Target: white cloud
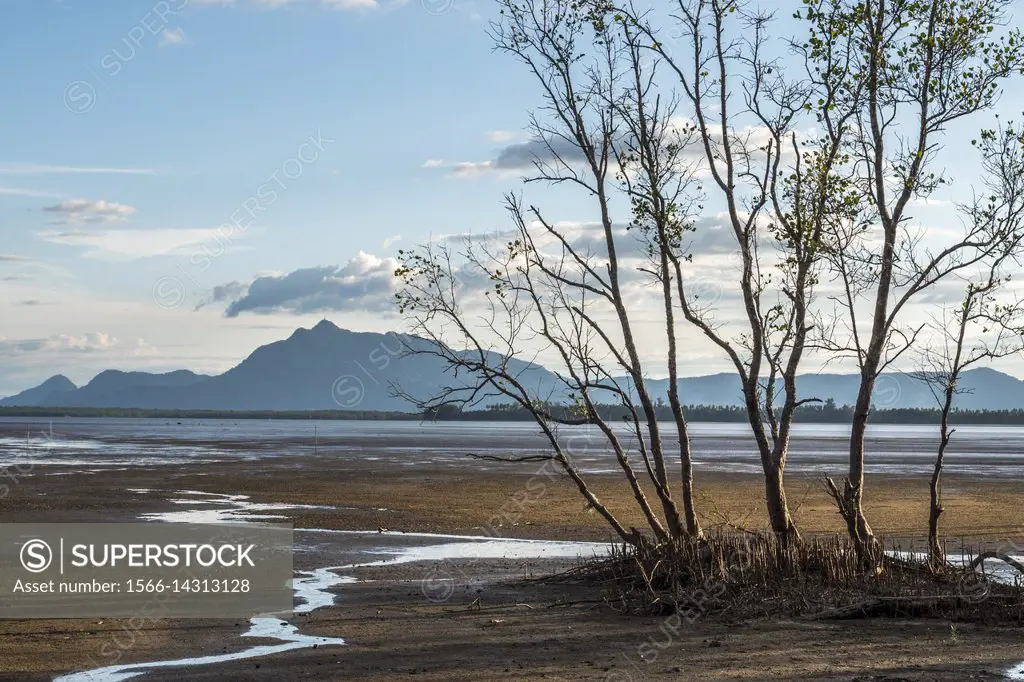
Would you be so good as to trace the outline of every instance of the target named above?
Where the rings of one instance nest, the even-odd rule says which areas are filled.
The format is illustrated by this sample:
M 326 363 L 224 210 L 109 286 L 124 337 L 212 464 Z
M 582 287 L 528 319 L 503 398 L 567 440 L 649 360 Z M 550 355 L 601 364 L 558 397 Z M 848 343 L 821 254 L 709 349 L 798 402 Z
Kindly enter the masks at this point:
M 77 199 L 62 201 L 57 204 L 44 207 L 43 211 L 59 214 L 58 224 L 66 224 L 87 223 L 92 224 L 99 223 L 122 222 L 136 212 L 135 208 L 129 205 L 102 200 L 94 201 Z
M 220 228 L 205 229 L 134 229 L 54 232 L 40 233 L 41 237 L 51 243 L 83 248 L 85 257 L 107 260 L 132 260 L 156 256 L 179 254 L 205 246 L 218 252 L 224 248 L 224 238 Z
M 508 143 L 517 137 L 519 134 L 513 131 L 499 130 L 485 132 L 485 134 L 490 141 L 498 143 Z
M 518 175 L 533 168 L 536 160 L 549 163 L 555 162 L 573 164 L 584 160 L 583 154 L 579 147 L 568 141 L 561 138 L 555 138 L 547 142 L 539 139 L 531 139 L 527 141 L 508 144 L 501 148 L 494 159 L 483 161 L 466 161 L 447 164 L 443 163 L 431 167 L 443 166 L 450 167 L 452 176 L 462 178 L 471 178 L 493 172 L 513 176 Z M 494 135 L 514 135 L 503 131 L 494 131 Z
M 934 197 L 924 197 L 914 196 L 908 202 L 908 206 L 915 207 L 922 207 L 945 208 L 954 206 L 953 202 L 947 199 L 943 199 Z
M 287 313 L 299 315 L 330 311 L 367 311 L 379 313 L 393 312 L 396 281 L 394 274 L 399 262 L 393 258 L 380 258 L 361 251 L 344 266 L 331 265 L 300 269 L 284 275 L 257 277 L 239 296 L 237 281 L 224 285 L 214 292 L 213 302 L 225 301 L 230 293 L 237 296 L 225 310 L 226 317 L 235 317 L 244 312 L 251 312 L 260 314 Z
M 485 133 L 492 141 L 503 144 L 493 159 L 481 161 L 466 161 L 451 163 L 440 161 L 428 161 L 423 167 L 451 167 L 451 175 L 460 178 L 473 178 L 490 173 L 513 176 L 532 171 L 537 162 L 554 166 L 585 164 L 586 160 L 584 153 L 574 141 L 560 137 L 545 139 L 534 137 L 521 142 L 525 134 L 499 130 Z M 687 132 L 693 130 L 693 122 L 683 117 L 675 117 L 670 124 L 671 129 L 680 134 L 683 141 L 688 141 L 682 150 L 680 161 L 702 173 L 702 166 L 706 166 L 704 147 L 699 138 L 691 137 Z M 768 129 L 763 126 L 750 126 L 732 131 L 732 144 L 751 150 L 763 149 L 771 139 Z M 816 133 L 811 129 L 804 131 L 795 131 L 800 142 L 813 141 Z M 792 150 L 788 145 L 783 154 L 784 161 L 794 158 Z M 712 134 L 713 143 L 721 139 L 721 134 Z
M 142 168 L 96 167 L 87 167 L 30 163 L 0 162 L 0 174 L 7 175 L 70 174 L 113 174 L 150 175 L 155 174 L 155 170 Z
M 153 364 L 160 355 L 159 350 L 141 338 L 128 338 L 124 341 L 108 332 L 82 332 L 66 334 L 42 335 L 19 338 L 0 337 L 0 394 L 12 394 L 39 384 L 43 380 L 59 372 L 77 377 L 80 383 L 84 383 L 85 377 L 112 366 L 142 367 Z M 42 317 L 38 312 L 30 312 L 37 318 Z
M 93 352 L 109 350 L 120 347 L 121 343 L 117 338 L 101 332 L 90 332 L 79 336 L 69 335 L 59 335 L 42 338 L 24 339 L 8 339 L 0 336 L 0 350 L 4 354 L 22 354 L 44 352 L 72 351 L 77 352 Z
M 488 173 L 496 168 L 496 164 L 491 161 L 484 162 L 460 162 L 452 165 L 452 174 L 454 177 L 467 178 L 473 178 Z
M 221 285 L 215 286 L 208 296 L 197 304 L 194 309 L 197 311 L 207 306 L 222 303 L 229 303 L 243 296 L 249 288 L 249 284 L 236 281 L 232 281 Z M 270 275 L 257 275 L 257 278 L 265 276 L 277 277 L 277 273 Z
M 442 159 L 429 159 L 423 163 L 422 168 L 434 168 L 443 167 L 446 162 Z
M 0 186 L 0 195 L 4 195 L 21 196 L 37 198 L 48 198 L 46 199 L 60 198 L 61 195 L 51 192 L 12 187 Z
M 192 0 L 193 4 L 220 5 L 249 5 L 267 8 L 276 8 L 298 3 L 304 0 Z M 378 6 L 377 0 L 306 0 L 323 6 L 349 10 L 356 9 L 372 9 Z
M 173 29 L 166 29 L 160 33 L 159 44 L 162 46 L 172 46 L 185 44 L 187 42 L 187 38 L 183 29 L 179 28 L 175 28 Z
M 390 248 L 394 244 L 402 240 L 404 236 L 400 235 L 395 235 L 389 237 L 384 240 L 382 244 L 384 249 Z

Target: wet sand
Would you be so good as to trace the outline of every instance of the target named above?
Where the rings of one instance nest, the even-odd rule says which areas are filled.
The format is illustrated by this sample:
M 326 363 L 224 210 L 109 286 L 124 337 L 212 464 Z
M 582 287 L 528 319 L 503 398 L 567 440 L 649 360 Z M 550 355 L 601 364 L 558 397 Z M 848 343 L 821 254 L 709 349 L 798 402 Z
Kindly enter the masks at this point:
M 493 535 L 511 537 L 587 540 L 608 540 L 608 529 L 599 515 L 587 511 L 574 485 L 550 463 L 518 465 L 500 473 L 427 465 L 387 469 L 377 463 L 313 455 L 125 469 L 81 473 L 73 466 L 35 464 L 0 502 L 0 513 L 5 522 L 58 521 L 120 521 L 167 509 L 176 491 L 189 490 L 218 494 L 247 495 L 254 504 L 284 503 L 311 507 L 282 511 L 299 528 L 374 530 L 381 527 L 405 531 Z M 944 477 L 942 529 L 948 538 L 993 541 L 1024 539 L 1024 479 Z M 766 529 L 762 479 L 755 475 L 698 472 L 695 485 L 698 509 L 705 527 Z M 893 538 L 921 537 L 926 530 L 928 480 L 922 477 L 867 476 L 865 499 L 870 521 L 878 533 Z M 790 507 L 802 532 L 843 532 L 843 525 L 819 477 L 791 475 L 786 478 Z M 604 503 L 628 525 L 644 523 L 619 476 L 594 474 L 587 478 Z
M 141 679 L 409 679 L 536 679 L 591 680 L 697 679 L 936 680 L 996 679 L 1024 658 L 1024 630 L 960 624 L 953 638 L 949 622 L 870 621 L 853 623 L 725 622 L 706 616 L 682 627 L 657 617 L 624 616 L 599 603 L 599 594 L 587 587 L 520 582 L 571 566 L 569 559 L 455 560 L 443 564 L 453 590 L 443 601 L 425 587 L 425 579 L 438 573 L 436 561 L 355 570 L 362 582 L 332 587 L 336 603 L 290 619 L 303 634 L 345 639 L 346 645 L 302 649 L 254 659 L 187 669 L 153 670 Z M 3 521 L 125 521 L 182 511 L 183 490 L 248 497 L 252 513 L 279 516 L 300 528 L 407 531 L 516 538 L 607 540 L 602 520 L 584 509 L 572 485 L 537 463 L 501 474 L 438 466 L 407 466 L 399 470 L 328 454 L 82 473 L 70 467 L 35 465 L 0 502 Z M 245 621 L 165 621 L 134 631 L 122 619 L 98 620 L 0 621 L 0 679 L 51 679 L 55 674 L 112 664 L 203 656 L 240 651 L 258 642 L 241 640 Z M 946 487 L 944 529 L 950 538 L 1024 541 L 1024 484 L 1014 480 L 949 477 Z M 697 478 L 705 526 L 764 527 L 760 483 L 756 476 L 713 474 Z M 867 504 L 875 528 L 890 537 L 920 537 L 925 524 L 924 480 L 915 477 L 869 480 Z M 842 530 L 818 479 L 792 477 L 789 484 L 790 501 L 804 533 Z M 296 532 L 296 570 L 333 565 L 364 548 L 349 534 Z M 612 509 L 629 509 L 616 477 L 596 476 L 595 487 Z M 231 505 L 208 504 L 213 511 Z

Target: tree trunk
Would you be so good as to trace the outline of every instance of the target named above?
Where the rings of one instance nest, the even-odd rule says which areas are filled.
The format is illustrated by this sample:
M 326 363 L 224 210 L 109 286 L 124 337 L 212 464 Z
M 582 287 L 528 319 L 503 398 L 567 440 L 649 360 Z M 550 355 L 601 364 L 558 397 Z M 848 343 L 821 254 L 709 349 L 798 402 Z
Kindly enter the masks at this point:
M 681 439 L 685 438 L 687 442 L 686 448 L 687 456 L 683 457 L 681 463 L 682 481 L 681 485 L 682 493 L 683 518 L 689 534 L 694 537 L 701 537 L 702 531 L 696 514 L 693 496 L 693 474 L 692 459 L 689 455 L 690 450 L 688 434 L 685 430 L 680 435 Z M 682 443 L 679 448 L 683 449 Z
M 851 538 L 861 548 L 875 544 L 873 532 L 864 514 L 863 507 L 863 497 L 865 458 L 865 437 L 875 379 L 873 368 L 864 370 L 852 422 L 849 456 L 849 472 L 845 494 L 847 499 L 845 516 Z
M 939 466 L 936 467 L 931 480 L 931 489 L 929 523 L 929 559 L 933 567 L 938 568 L 946 560 L 938 539 L 938 520 L 943 511 L 938 501 Z
M 940 428 L 940 441 L 930 483 L 929 532 L 928 536 L 929 546 L 929 559 L 933 567 L 937 569 L 945 562 L 945 557 L 938 539 L 938 520 L 943 511 L 940 502 L 940 485 L 945 451 L 952 435 L 949 428 L 949 414 L 952 407 L 952 402 L 962 349 L 966 323 L 961 323 L 958 347 L 954 363 L 953 376 L 947 380 L 942 408 Z
M 702 533 L 696 514 L 692 491 L 693 483 L 692 451 L 688 431 L 688 426 L 678 393 L 677 344 L 675 332 L 675 319 L 673 307 L 672 282 L 669 253 L 670 249 L 664 220 L 660 220 L 658 226 L 660 253 L 660 267 L 668 346 L 668 361 L 669 377 L 668 396 L 678 435 L 682 478 L 682 515 L 688 535 L 699 538 Z M 664 216 L 665 210 L 659 207 L 659 215 Z M 657 179 L 652 177 L 652 183 Z
M 792 541 L 799 539 L 799 535 L 796 527 L 789 512 L 783 481 L 783 471 L 779 466 L 770 471 L 765 473 L 766 493 L 766 500 L 769 517 L 773 532 L 783 545 L 787 545 Z
M 759 451 L 765 480 L 766 504 L 772 530 L 783 544 L 798 538 L 797 530 L 789 512 L 784 487 L 782 459 L 776 459 L 772 447 L 764 430 L 756 390 L 756 378 L 748 378 L 743 388 L 748 417 Z

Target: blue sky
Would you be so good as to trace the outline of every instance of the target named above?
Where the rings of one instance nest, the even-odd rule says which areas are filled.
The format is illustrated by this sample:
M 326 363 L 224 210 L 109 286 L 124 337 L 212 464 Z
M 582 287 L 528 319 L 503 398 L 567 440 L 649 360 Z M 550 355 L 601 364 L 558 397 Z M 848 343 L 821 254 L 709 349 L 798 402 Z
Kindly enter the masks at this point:
M 502 150 L 525 140 L 526 113 L 538 103 L 534 81 L 511 58 L 494 52 L 485 28 L 496 7 L 488 0 L 0 0 L 6 13 L 0 28 L 0 82 L 6 84 L 0 115 L 0 395 L 16 392 L 60 371 L 81 384 L 103 368 L 220 372 L 259 346 L 326 317 L 347 328 L 384 331 L 400 327 L 400 319 L 385 305 L 261 306 L 244 291 L 256 277 L 293 275 L 285 283 L 299 288 L 324 273 L 363 279 L 371 294 L 386 286 L 396 250 L 436 235 L 508 228 L 501 195 L 520 186 L 515 174 L 493 166 Z M 583 203 L 544 192 L 544 204 L 556 220 L 592 220 Z M 705 349 L 684 360 L 688 375 L 726 370 L 726 361 Z M 967 132 L 950 144 L 957 155 L 969 149 Z M 947 210 L 941 203 L 921 210 L 939 221 Z M 1012 94 L 1003 109 L 1018 112 L 1024 100 Z
M 444 167 L 423 167 L 428 160 L 488 160 L 523 127 L 533 85 L 511 61 L 493 53 L 477 5 L 381 1 L 375 8 L 304 0 L 273 4 L 241 0 L 231 3 L 45 0 L 6 2 L 8 19 L 0 27 L 0 77 L 6 85 L 8 105 L 0 112 L 0 253 L 5 322 L 0 334 L 8 343 L 21 342 L 21 362 L 0 369 L 0 396 L 59 368 L 81 382 L 104 365 L 223 370 L 256 347 L 322 315 L 271 315 L 224 318 L 223 308 L 194 310 L 214 286 L 267 273 L 346 263 L 361 252 L 380 258 L 431 234 L 497 227 L 503 219 L 501 196 L 511 183 L 503 177 L 459 181 Z M 247 213 L 227 239 L 214 234 L 277 170 L 276 200 L 254 220 Z M 154 305 L 154 285 L 172 276 L 187 289 L 180 305 Z M 386 329 L 397 326 L 382 316 L 331 314 L 340 325 Z M 308 163 L 293 161 L 310 137 L 324 142 L 301 150 Z M 81 353 L 58 353 L 77 344 Z

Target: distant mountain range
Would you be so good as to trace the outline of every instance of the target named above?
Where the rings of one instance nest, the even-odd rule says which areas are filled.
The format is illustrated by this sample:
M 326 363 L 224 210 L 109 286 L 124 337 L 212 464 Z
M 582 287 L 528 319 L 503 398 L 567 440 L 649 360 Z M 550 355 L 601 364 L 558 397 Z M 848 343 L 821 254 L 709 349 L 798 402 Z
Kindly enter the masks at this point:
M 457 384 L 440 359 L 426 354 L 403 356 L 402 342 L 415 346 L 428 343 L 415 337 L 347 331 L 325 320 L 310 329 L 299 328 L 289 338 L 260 347 L 234 368 L 214 377 L 183 370 L 162 374 L 106 370 L 80 388 L 62 375 L 54 376 L 40 385 L 0 401 L 0 406 L 242 410 L 311 410 L 352 409 L 382 411 L 412 411 L 414 406 L 393 394 L 392 385 L 397 384 L 408 394 L 426 398 L 443 386 Z M 988 367 L 967 371 L 960 382 L 966 393 L 958 396 L 956 406 L 963 409 L 990 410 L 1024 408 L 1024 382 Z M 738 377 L 730 373 L 680 379 L 678 392 L 688 405 L 741 405 Z M 886 374 L 878 379 L 874 399 L 876 408 L 930 408 L 936 405 L 926 385 L 903 374 Z M 810 374 L 797 378 L 801 397 L 831 398 L 839 405 L 854 403 L 859 380 L 858 375 Z M 539 395 L 560 401 L 566 396 L 557 375 L 538 365 L 514 360 L 513 370 L 521 373 L 519 378 Z M 668 381 L 648 380 L 652 394 L 666 396 Z M 497 396 L 489 396 L 481 404 L 500 402 Z
M 379 411 L 413 411 L 413 405 L 393 395 L 392 384 L 400 384 L 403 390 L 417 396 L 427 397 L 441 386 L 456 383 L 446 374 L 443 360 L 427 355 L 403 357 L 405 343 L 414 346 L 428 343 L 415 337 L 345 331 L 325 319 L 311 329 L 299 328 L 288 339 L 261 346 L 237 366 L 215 377 L 182 370 L 165 374 L 105 370 L 80 389 L 62 375 L 51 378 L 39 386 L 0 401 L 0 406 L 70 407 L 219 410 L 304 410 L 353 409 Z M 522 372 L 522 381 L 543 391 L 558 384 L 555 376 L 542 367 L 515 360 L 513 370 Z

